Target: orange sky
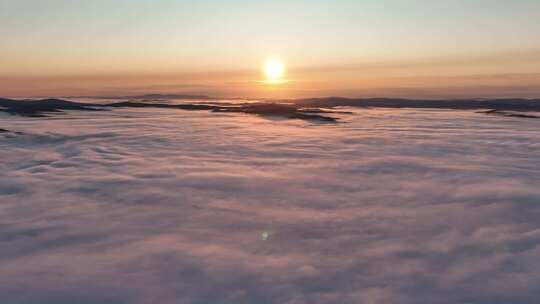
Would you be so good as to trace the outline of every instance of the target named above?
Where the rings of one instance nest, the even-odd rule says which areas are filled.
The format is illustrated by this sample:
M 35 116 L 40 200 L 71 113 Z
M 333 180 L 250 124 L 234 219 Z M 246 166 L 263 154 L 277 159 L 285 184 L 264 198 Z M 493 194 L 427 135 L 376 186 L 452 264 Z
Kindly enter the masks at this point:
M 137 72 L 122 74 L 76 74 L 72 75 L 0 76 L 0 90 L 3 96 L 20 97 L 122 95 L 133 95 L 151 93 L 171 93 L 200 94 L 221 97 L 232 97 L 295 98 L 325 96 L 367 97 L 378 96 L 430 98 L 463 97 L 531 97 L 540 96 L 540 58 L 534 53 L 520 53 L 481 58 L 437 59 L 421 61 L 399 62 L 384 61 L 354 65 L 307 67 L 288 67 L 286 76 L 287 82 L 279 85 L 270 85 L 264 82 L 263 61 L 252 70 L 224 71 L 213 71 L 181 74 Z
M 517 2 L 490 0 L 455 1 L 446 3 L 423 0 L 342 1 L 274 1 L 255 3 L 243 0 L 219 1 L 147 1 L 143 0 L 95 1 L 0 1 L 0 37 L 3 43 L 0 53 L 0 96 L 15 97 L 46 96 L 117 95 L 156 93 L 204 94 L 219 97 L 293 98 L 335 95 L 354 97 L 382 96 L 435 98 L 442 97 L 540 97 L 540 39 L 540 2 L 525 0 Z M 262 70 L 264 61 L 272 57 L 279 57 L 287 67 L 287 83 L 280 85 L 265 85 Z

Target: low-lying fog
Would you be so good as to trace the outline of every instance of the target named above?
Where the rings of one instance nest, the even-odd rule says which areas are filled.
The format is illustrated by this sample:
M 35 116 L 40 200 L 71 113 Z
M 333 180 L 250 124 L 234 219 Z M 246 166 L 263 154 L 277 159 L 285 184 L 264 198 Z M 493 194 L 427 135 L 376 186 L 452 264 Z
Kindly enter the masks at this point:
M 38 119 L 0 114 L 0 128 L 10 130 L 0 134 L 0 298 L 2 303 L 72 304 L 77 303 L 205 303 L 346 303 L 455 304 L 538 303 L 540 289 L 540 120 L 487 115 L 468 111 L 393 109 L 345 109 L 355 114 L 342 116 L 339 123 L 329 124 L 297 120 L 271 119 L 239 113 L 218 113 L 157 109 L 119 109 L 103 112 L 68 112 Z

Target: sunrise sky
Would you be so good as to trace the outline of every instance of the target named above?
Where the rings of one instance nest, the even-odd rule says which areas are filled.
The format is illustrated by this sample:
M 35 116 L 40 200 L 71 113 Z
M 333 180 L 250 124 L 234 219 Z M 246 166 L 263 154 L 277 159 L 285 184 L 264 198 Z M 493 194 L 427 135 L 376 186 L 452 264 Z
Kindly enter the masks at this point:
M 285 98 L 337 95 L 353 97 L 389 96 L 428 98 L 451 97 L 540 97 L 540 17 L 540 0 L 464 0 L 444 1 L 422 0 L 292 0 L 253 1 L 241 0 L 215 1 L 149 0 L 42 0 L 0 0 L 0 96 L 65 96 L 161 93 L 205 94 L 210 96 Z M 264 81 L 263 65 L 268 59 L 279 59 L 286 67 L 285 82 L 271 85 Z

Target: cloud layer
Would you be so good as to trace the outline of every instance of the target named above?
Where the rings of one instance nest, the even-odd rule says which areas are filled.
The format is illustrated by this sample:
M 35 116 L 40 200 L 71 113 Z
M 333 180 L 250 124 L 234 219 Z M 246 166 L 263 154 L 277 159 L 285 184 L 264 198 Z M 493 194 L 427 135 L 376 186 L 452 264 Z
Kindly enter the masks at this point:
M 456 111 L 432 110 L 355 110 L 355 115 L 342 117 L 345 123 L 330 126 L 298 121 L 275 121 L 237 113 L 184 112 L 155 109 L 120 109 L 109 112 L 78 112 L 39 119 L 0 115 L 0 126 L 20 134 L 0 133 L 0 297 L 7 303 L 334 303 L 519 303 L 537 303 L 540 287 L 540 200 L 540 145 L 539 122 Z M 260 239 L 263 231 L 271 233 L 267 241 Z

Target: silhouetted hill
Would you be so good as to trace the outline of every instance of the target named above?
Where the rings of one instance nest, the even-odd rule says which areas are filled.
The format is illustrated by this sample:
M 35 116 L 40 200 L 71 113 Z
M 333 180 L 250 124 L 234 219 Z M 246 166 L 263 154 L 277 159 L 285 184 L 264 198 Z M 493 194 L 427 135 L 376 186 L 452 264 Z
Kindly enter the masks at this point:
M 527 114 L 511 112 L 506 111 L 502 110 L 487 110 L 489 111 L 481 112 L 480 113 L 491 115 L 499 115 L 508 117 L 525 118 L 537 119 L 540 118 L 540 116 Z
M 472 110 L 485 109 L 509 110 L 520 111 L 540 111 L 540 100 L 536 99 L 498 99 L 482 100 L 470 99 L 448 100 L 425 100 L 403 99 L 380 98 L 352 99 L 337 97 L 330 97 L 326 98 L 317 98 L 296 100 L 295 103 L 302 106 L 327 107 L 347 106 L 352 107 L 371 107 L 394 108 L 425 108 L 448 109 Z
M 17 114 L 27 116 L 43 116 L 43 113 L 57 112 L 63 110 L 80 110 L 95 111 L 99 109 L 94 108 L 92 104 L 87 104 L 57 99 L 29 100 L 16 100 L 0 98 L 0 110 L 12 114 Z
M 111 108 L 158 108 L 199 111 L 204 110 L 208 110 L 218 112 L 238 112 L 263 116 L 276 116 L 291 119 L 314 120 L 327 121 L 332 122 L 338 119 L 313 113 L 330 113 L 320 109 L 305 108 L 295 105 L 286 105 L 274 103 L 245 104 L 233 105 L 189 104 L 173 104 L 153 103 L 135 102 L 131 101 L 106 104 L 95 104 L 81 103 L 57 99 L 31 100 L 20 100 L 0 99 L 0 110 L 12 114 L 16 114 L 25 116 L 42 117 L 49 113 L 58 112 L 62 110 L 71 110 L 94 111 L 103 110 Z
M 320 114 L 349 114 L 351 113 L 325 110 L 320 108 L 331 108 L 340 106 L 359 107 L 406 108 L 425 108 L 471 110 L 484 109 L 491 110 L 481 113 L 502 115 L 510 117 L 525 118 L 540 118 L 536 116 L 509 112 L 540 111 L 540 100 L 516 99 L 472 100 L 422 100 L 377 98 L 367 99 L 351 99 L 336 97 L 296 100 L 293 104 L 273 103 L 251 103 L 231 105 L 227 104 L 206 104 L 202 103 L 184 104 L 149 103 L 133 101 L 120 102 L 105 104 L 98 104 L 82 103 L 58 99 L 28 100 L 16 100 L 0 98 L 0 111 L 18 115 L 39 117 L 51 113 L 67 110 L 96 111 L 114 108 L 159 108 L 183 110 L 207 110 L 217 112 L 235 112 L 266 116 L 274 116 L 292 119 L 329 121 L 336 121 L 337 118 Z
M 289 105 L 273 103 L 262 103 L 260 104 L 247 104 L 239 106 L 223 107 L 213 110 L 219 112 L 237 112 L 260 115 L 263 116 L 271 116 L 282 117 L 291 119 L 314 120 L 333 122 L 337 121 L 337 119 L 329 116 L 325 116 L 312 113 L 332 113 L 319 109 L 304 109 L 294 105 Z

